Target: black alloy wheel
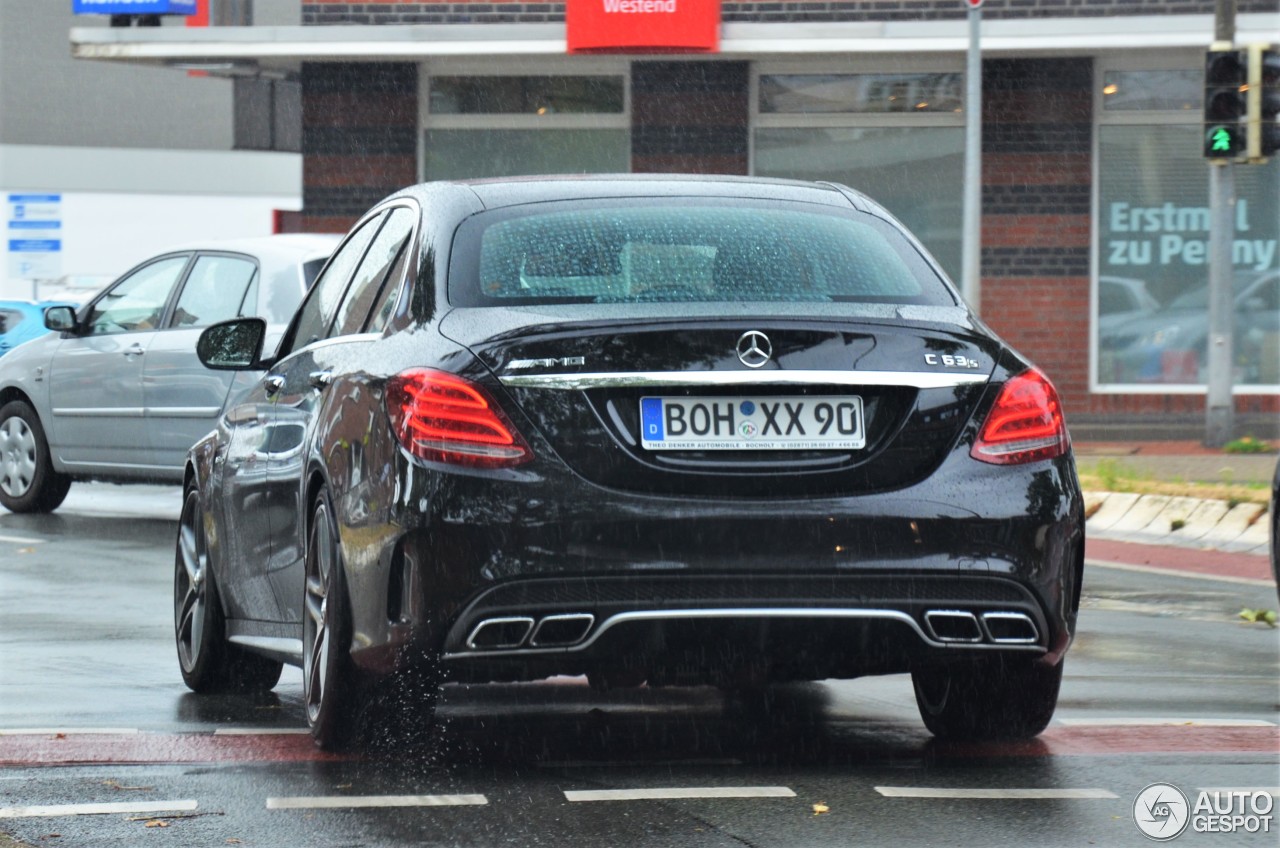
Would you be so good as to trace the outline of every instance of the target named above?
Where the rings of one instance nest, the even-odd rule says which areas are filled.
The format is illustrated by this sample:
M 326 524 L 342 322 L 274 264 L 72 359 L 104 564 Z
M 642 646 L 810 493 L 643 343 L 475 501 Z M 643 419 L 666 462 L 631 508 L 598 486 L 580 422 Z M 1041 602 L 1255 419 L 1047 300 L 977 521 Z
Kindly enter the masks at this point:
M 357 693 L 355 677 L 350 658 L 351 625 L 337 533 L 327 492 L 322 491 L 316 499 L 312 515 L 305 560 L 303 628 L 303 694 L 308 724 L 317 745 L 325 750 L 341 750 L 354 744 L 359 737 L 355 706 Z
M 14 513 L 42 513 L 54 511 L 65 500 L 71 484 L 71 478 L 54 470 L 46 437 L 38 415 L 29 404 L 21 400 L 14 400 L 0 408 L 0 503 Z
M 283 666 L 281 662 L 247 652 L 226 641 L 224 616 L 210 564 L 198 488 L 193 484 L 188 484 L 180 520 L 175 554 L 174 597 L 175 640 L 182 676 L 188 688 L 198 693 L 268 691 L 279 681 Z
M 1055 711 L 1063 672 L 1063 663 L 1048 667 L 1026 659 L 996 656 L 967 664 L 913 671 L 912 680 L 920 715 L 927 728 L 941 740 L 1029 739 L 1035 737 L 1047 727 Z

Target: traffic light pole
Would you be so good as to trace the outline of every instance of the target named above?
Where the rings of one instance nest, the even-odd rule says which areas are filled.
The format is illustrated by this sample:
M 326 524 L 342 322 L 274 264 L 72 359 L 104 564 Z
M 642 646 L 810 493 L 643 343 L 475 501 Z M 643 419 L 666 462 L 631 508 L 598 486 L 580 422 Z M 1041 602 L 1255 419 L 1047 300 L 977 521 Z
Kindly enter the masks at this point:
M 974 313 L 981 314 L 981 275 L 982 117 L 982 72 L 980 38 L 981 22 L 981 0 L 969 0 L 968 9 L 969 39 L 966 66 L 964 184 L 962 208 L 962 295 Z
M 1232 161 L 1210 161 L 1209 171 L 1210 240 L 1209 249 L 1209 322 L 1206 358 L 1206 374 L 1207 380 L 1205 446 L 1220 447 L 1233 438 L 1234 422 L 1233 381 L 1233 326 L 1234 320 L 1233 245 L 1236 193 Z M 1236 0 L 1215 0 L 1215 50 L 1219 44 L 1228 49 L 1233 45 L 1235 37 Z

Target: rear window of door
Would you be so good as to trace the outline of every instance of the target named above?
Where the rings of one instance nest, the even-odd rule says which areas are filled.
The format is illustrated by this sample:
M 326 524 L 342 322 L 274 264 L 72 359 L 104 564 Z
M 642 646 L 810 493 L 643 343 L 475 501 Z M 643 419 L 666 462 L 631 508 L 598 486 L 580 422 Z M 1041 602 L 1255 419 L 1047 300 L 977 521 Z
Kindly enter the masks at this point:
M 390 212 L 384 225 L 370 246 L 355 275 L 336 317 L 332 335 L 346 335 L 360 332 L 383 285 L 395 285 L 399 277 L 391 272 L 401 267 L 398 260 L 411 236 L 418 212 L 406 207 L 397 207 Z
M 243 256 L 206 254 L 198 256 L 188 275 L 169 323 L 171 327 L 203 327 L 229 319 L 253 314 L 258 274 L 257 262 Z
M 368 220 L 352 233 L 335 254 L 308 294 L 299 312 L 292 332 L 281 348 L 281 357 L 326 337 L 337 307 L 346 291 L 347 284 L 377 231 L 384 215 L 378 215 Z

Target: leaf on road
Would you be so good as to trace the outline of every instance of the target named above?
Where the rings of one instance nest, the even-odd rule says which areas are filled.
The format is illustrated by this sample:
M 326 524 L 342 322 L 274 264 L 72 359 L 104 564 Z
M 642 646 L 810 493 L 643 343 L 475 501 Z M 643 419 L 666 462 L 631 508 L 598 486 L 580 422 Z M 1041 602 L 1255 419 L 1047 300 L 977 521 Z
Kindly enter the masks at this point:
M 166 828 L 170 826 L 170 823 L 166 821 L 158 819 L 154 819 L 146 822 L 144 826 L 147 828 Z
M 830 809 L 823 801 L 812 805 L 813 812 L 815 816 L 829 813 Z
M 1273 628 L 1277 627 L 1277 613 L 1273 610 L 1242 609 L 1237 616 L 1247 622 L 1254 623 L 1261 623 Z
M 103 785 L 115 790 L 122 791 L 154 791 L 154 786 L 126 786 L 121 784 L 116 780 L 110 779 L 103 781 Z

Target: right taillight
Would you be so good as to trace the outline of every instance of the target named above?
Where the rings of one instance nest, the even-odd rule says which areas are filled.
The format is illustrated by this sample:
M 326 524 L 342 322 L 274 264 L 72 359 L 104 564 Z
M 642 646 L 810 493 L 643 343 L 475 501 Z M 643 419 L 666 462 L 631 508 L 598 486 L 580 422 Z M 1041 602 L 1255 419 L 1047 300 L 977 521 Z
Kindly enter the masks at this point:
M 397 438 L 403 447 L 415 456 L 426 460 L 470 467 L 495 468 L 519 465 L 533 458 L 530 448 L 502 415 L 490 397 L 480 386 L 454 374 L 420 367 L 403 372 L 388 380 L 385 396 L 386 407 Z
M 1070 443 L 1057 392 L 1043 373 L 1033 368 L 1014 377 L 1005 383 L 991 408 L 971 450 L 971 456 L 981 461 L 996 464 L 1019 464 L 1054 458 L 1066 453 Z

